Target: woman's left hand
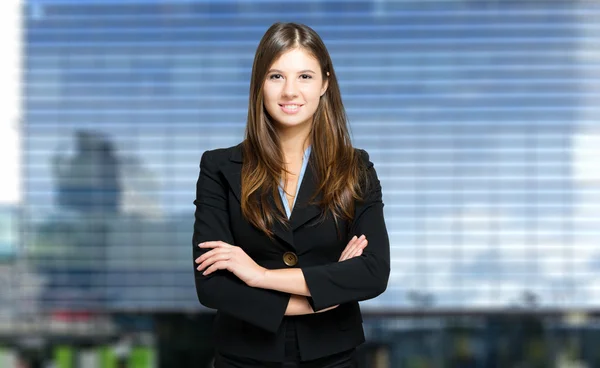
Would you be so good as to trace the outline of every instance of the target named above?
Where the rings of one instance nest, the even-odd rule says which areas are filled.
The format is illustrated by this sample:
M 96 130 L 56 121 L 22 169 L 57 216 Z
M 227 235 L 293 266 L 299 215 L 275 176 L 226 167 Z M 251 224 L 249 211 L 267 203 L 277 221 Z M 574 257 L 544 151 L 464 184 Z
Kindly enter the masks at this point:
M 241 280 L 251 287 L 255 287 L 264 276 L 266 269 L 260 266 L 239 247 L 220 241 L 207 241 L 198 245 L 202 249 L 212 248 L 194 261 L 200 265 L 197 267 L 198 271 L 205 270 L 202 275 L 208 275 L 217 270 L 227 270 L 235 274 Z

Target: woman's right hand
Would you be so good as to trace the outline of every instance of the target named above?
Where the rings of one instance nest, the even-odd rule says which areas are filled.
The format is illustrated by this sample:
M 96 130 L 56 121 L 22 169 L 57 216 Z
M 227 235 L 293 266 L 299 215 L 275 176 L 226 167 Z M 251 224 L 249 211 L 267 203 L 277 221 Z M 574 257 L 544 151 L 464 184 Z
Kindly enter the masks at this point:
M 369 244 L 364 234 L 359 237 L 354 236 L 349 242 L 342 253 L 340 257 L 338 262 L 344 261 L 361 255 L 363 250 Z
M 361 255 L 363 250 L 369 244 L 364 234 L 359 237 L 354 236 L 349 242 L 342 253 L 340 257 L 338 262 L 344 261 Z M 336 308 L 340 305 L 336 305 L 316 312 L 314 313 L 320 313 L 328 311 Z
M 317 311 L 313 311 L 308 302 L 308 300 L 306 296 L 291 295 L 290 301 L 286 310 L 285 315 L 300 315 L 316 313 L 322 313 L 337 308 L 339 305 L 334 306 Z M 353 237 L 346 246 L 340 257 L 338 262 L 344 261 L 361 255 L 363 250 L 368 244 L 365 234 L 360 237 Z

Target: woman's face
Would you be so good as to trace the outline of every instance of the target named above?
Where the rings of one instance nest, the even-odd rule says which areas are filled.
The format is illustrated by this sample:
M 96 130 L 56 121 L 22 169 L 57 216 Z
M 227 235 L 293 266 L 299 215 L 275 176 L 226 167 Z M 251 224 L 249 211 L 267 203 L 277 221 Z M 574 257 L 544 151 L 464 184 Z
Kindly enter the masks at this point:
M 276 59 L 267 73 L 263 90 L 264 104 L 267 111 L 280 128 L 298 127 L 302 125 L 312 125 L 312 118 L 319 104 L 320 98 L 325 92 L 327 88 L 327 81 L 322 80 L 321 69 L 318 61 L 307 52 L 299 48 L 295 48 L 286 52 Z

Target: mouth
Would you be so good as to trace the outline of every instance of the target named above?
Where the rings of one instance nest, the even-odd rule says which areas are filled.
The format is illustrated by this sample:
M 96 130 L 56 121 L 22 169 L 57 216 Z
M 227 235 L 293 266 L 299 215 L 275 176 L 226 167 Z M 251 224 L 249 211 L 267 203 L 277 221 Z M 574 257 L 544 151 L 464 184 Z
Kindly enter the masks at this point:
M 284 113 L 289 114 L 294 114 L 298 112 L 303 105 L 301 104 L 279 104 L 279 105 Z

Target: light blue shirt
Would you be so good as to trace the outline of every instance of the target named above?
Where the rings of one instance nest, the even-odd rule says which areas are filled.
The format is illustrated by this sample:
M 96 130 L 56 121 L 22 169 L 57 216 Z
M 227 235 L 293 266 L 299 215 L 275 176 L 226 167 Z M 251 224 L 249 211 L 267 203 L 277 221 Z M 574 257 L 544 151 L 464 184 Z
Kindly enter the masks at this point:
M 293 201 L 292 208 L 295 204 L 304 175 L 307 167 L 308 161 L 311 151 L 311 146 L 308 146 L 304 153 L 302 165 L 301 170 L 299 175 L 296 189 L 296 193 Z M 284 184 L 282 179 L 279 187 L 279 191 L 288 220 L 291 216 L 291 209 L 287 200 L 284 190 Z

